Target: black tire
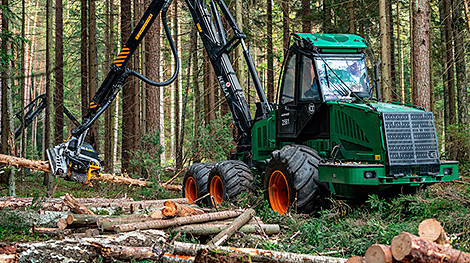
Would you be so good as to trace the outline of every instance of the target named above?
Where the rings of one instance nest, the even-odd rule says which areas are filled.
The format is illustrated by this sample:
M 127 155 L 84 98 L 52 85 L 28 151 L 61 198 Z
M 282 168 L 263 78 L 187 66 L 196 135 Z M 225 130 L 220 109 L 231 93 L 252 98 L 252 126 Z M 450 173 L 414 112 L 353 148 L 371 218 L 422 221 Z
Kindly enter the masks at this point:
M 272 209 L 282 214 L 286 213 L 289 208 L 293 208 L 298 213 L 304 213 L 309 214 L 317 211 L 327 204 L 325 198 L 329 195 L 328 184 L 318 181 L 318 166 L 320 158 L 317 152 L 311 148 L 303 145 L 286 145 L 281 150 L 277 150 L 272 153 L 267 165 L 264 182 L 265 196 L 269 202 Z
M 190 203 L 208 194 L 207 188 L 208 176 L 211 169 L 213 168 L 214 164 L 210 163 L 197 163 L 190 166 L 186 172 L 183 182 L 182 195 L 188 199 Z M 208 198 L 204 198 L 199 201 L 201 203 L 207 203 Z
M 209 175 L 207 190 L 210 194 L 210 203 L 214 206 L 214 202 L 218 204 L 222 203 L 222 201 L 229 202 L 234 202 L 241 193 L 248 192 L 246 193 L 252 192 L 254 188 L 253 183 L 253 175 L 248 165 L 241 161 L 233 160 L 222 161 L 215 164 Z

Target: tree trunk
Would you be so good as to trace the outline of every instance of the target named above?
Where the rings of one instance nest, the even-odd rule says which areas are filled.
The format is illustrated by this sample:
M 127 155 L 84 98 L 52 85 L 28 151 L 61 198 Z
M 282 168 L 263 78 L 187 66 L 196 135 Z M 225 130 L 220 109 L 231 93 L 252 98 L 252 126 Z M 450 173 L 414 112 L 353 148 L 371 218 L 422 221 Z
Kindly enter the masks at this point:
M 89 96 L 90 102 L 96 93 L 98 84 L 97 60 L 96 31 L 96 11 L 95 0 L 89 0 L 89 43 L 88 50 L 89 62 L 88 66 L 89 70 Z M 91 125 L 88 135 L 88 141 L 95 151 L 99 152 L 99 142 L 98 135 L 99 119 Z
M 243 61 L 244 61 L 243 49 L 240 44 L 236 49 L 236 53 L 235 60 L 237 61 L 235 69 L 236 74 L 239 81 L 242 87 L 245 87 L 244 91 L 248 94 L 248 87 L 249 89 L 248 81 L 245 80 L 245 73 Z M 243 0 L 235 0 L 235 19 L 238 26 L 243 31 L 244 27 L 243 18 L 243 11 L 244 13 L 243 4 Z M 208 112 L 209 111 L 205 111 L 206 116 Z M 210 124 L 206 121 L 206 125 Z M 206 73 L 206 71 L 204 71 L 204 76 Z M 205 50 L 203 54 L 206 54 Z
M 333 30 L 332 29 L 332 19 L 331 10 L 332 0 L 323 0 L 323 14 L 322 33 L 333 33 L 329 31 Z
M 160 49 L 159 42 L 160 44 L 159 26 L 160 20 L 157 18 L 152 27 L 150 27 L 145 39 L 145 67 L 146 75 L 149 79 L 158 80 L 159 74 Z M 146 132 L 155 136 L 159 136 L 160 120 L 160 87 L 155 87 L 147 84 L 145 85 L 146 93 L 145 99 L 146 101 L 146 123 Z M 160 157 L 158 153 L 161 149 L 162 142 L 160 140 L 159 145 L 150 145 L 149 153 L 156 157 L 156 165 L 160 164 Z M 145 7 L 151 4 L 152 0 L 145 0 Z
M 146 260 L 144 259 L 153 260 L 159 260 L 161 255 L 153 252 L 156 247 L 134 247 L 120 246 L 100 243 L 91 241 L 90 244 L 97 248 L 103 257 L 112 257 L 113 259 L 124 260 Z M 162 251 L 162 248 L 159 249 Z
M 205 263 L 228 262 L 251 262 L 251 258 L 248 254 L 244 253 L 235 252 L 227 252 L 219 251 L 215 249 L 202 249 L 198 251 L 194 260 L 194 263 Z
M 136 127 L 133 127 L 134 101 L 134 91 L 133 93 L 134 86 L 128 78 L 122 88 L 122 127 L 121 162 L 121 171 L 122 173 L 126 172 L 130 170 L 130 160 L 132 157 L 130 150 L 132 150 L 133 142 L 133 135 Z M 121 0 L 121 40 L 123 44 L 129 39 L 131 32 L 131 0 Z M 132 67 L 129 64 L 128 67 Z
M 453 31 L 456 32 L 454 40 L 455 50 L 454 56 L 456 72 L 457 84 L 457 101 L 458 123 L 464 125 L 468 125 L 468 115 L 467 86 L 466 65 L 466 61 L 465 57 L 466 53 L 464 33 L 465 31 L 465 22 L 462 16 L 462 6 L 461 2 L 457 1 L 452 1 L 453 8 L 452 9 L 453 27 Z
M 199 70 L 198 45 L 198 37 L 197 35 L 192 38 L 194 42 L 195 49 L 192 55 L 193 57 L 192 82 L 194 93 L 194 120 L 193 151 L 197 152 L 193 157 L 193 163 L 197 163 L 201 161 L 200 155 L 197 153 L 199 148 L 200 127 L 202 123 L 201 120 L 202 111 L 201 104 L 201 94 L 199 84 L 199 76 L 200 68 Z
M 224 243 L 237 231 L 244 225 L 254 216 L 255 212 L 252 208 L 248 209 L 231 223 L 228 227 L 215 236 L 212 240 L 208 242 L 209 245 L 213 245 L 218 246 Z
M 54 97 L 55 119 L 54 123 L 55 125 L 55 142 L 53 142 L 57 145 L 63 142 L 64 138 L 63 133 L 64 126 L 63 109 L 64 101 L 63 94 L 63 90 L 64 85 L 63 81 L 64 77 L 63 72 L 63 5 L 62 0 L 56 0 L 56 6 L 55 29 L 55 60 L 56 64 L 55 69 L 55 90 Z
M 112 119 L 113 113 L 113 104 L 109 108 L 105 113 L 104 138 L 104 156 L 105 154 L 104 163 L 104 171 L 109 173 L 113 173 L 114 167 L 113 157 L 114 153 L 113 142 L 113 123 Z M 114 54 L 114 2 L 111 0 L 106 0 L 105 4 L 106 8 L 105 17 L 105 25 L 106 23 L 105 32 L 105 66 L 109 67 L 113 58 Z
M 101 218 L 96 221 L 96 223 L 98 227 L 101 231 L 113 231 L 116 226 L 125 224 L 129 224 L 148 221 L 152 220 L 154 218 L 149 218 L 148 216 L 144 215 L 139 215 L 131 214 L 133 215 L 128 215 L 124 216 L 107 218 Z
M 43 155 L 46 160 L 46 149 L 50 147 L 51 128 L 51 122 L 52 108 L 51 101 L 52 103 L 51 76 L 51 61 L 50 57 L 52 42 L 52 0 L 47 0 L 46 3 L 46 106 L 45 110 L 44 133 L 44 142 Z M 49 173 L 44 173 L 44 183 L 47 188 L 47 195 L 50 196 L 52 195 L 53 185 L 53 176 Z
M 181 233 L 193 235 L 212 235 L 217 234 L 226 229 L 230 224 L 219 224 L 207 223 L 205 224 L 193 224 L 185 226 L 176 227 L 169 230 L 169 233 L 176 234 L 181 232 Z M 263 224 L 259 225 L 255 224 L 247 224 L 243 226 L 237 231 L 247 234 L 252 233 L 261 233 L 261 229 L 265 234 L 270 235 L 277 234 L 281 231 L 279 225 L 273 224 Z
M 444 19 L 446 38 L 446 57 L 447 62 L 446 66 L 447 72 L 447 91 L 444 92 L 444 97 L 448 100 L 444 102 L 448 107 L 447 117 L 445 115 L 446 123 L 445 127 L 449 127 L 452 124 L 456 123 L 455 112 L 455 90 L 454 71 L 453 48 L 453 34 L 451 16 L 451 0 L 444 0 Z M 449 143 L 450 139 L 448 139 L 446 135 L 446 143 Z
M 20 97 L 21 117 L 20 119 L 21 123 L 21 130 L 20 149 L 19 156 L 24 157 L 26 153 L 26 136 L 27 130 L 25 127 L 25 121 L 24 117 L 25 112 L 26 86 L 26 67 L 25 69 L 26 64 L 27 48 L 25 41 L 21 41 L 20 46 L 21 51 L 20 58 L 20 87 L 21 99 Z M 27 38 L 26 29 L 26 12 L 25 1 L 22 1 L 21 8 L 21 34 L 25 39 Z M 12 188 L 15 195 L 16 187 Z M 24 175 L 24 171 L 21 171 L 22 175 Z
M 88 51 L 88 13 L 87 9 L 88 7 L 87 0 L 81 0 L 81 33 L 80 44 L 81 70 L 80 74 L 81 78 L 81 109 L 82 119 L 86 115 L 88 107 L 89 100 L 88 99 Z
M 404 73 L 403 52 L 402 42 L 401 37 L 401 20 L 399 16 L 400 16 L 400 2 L 401 1 L 397 0 L 396 9 L 397 7 L 397 15 L 396 19 L 397 23 L 396 27 L 397 29 L 397 45 L 398 63 L 397 61 L 398 67 L 398 78 L 400 93 L 400 98 L 396 101 L 400 100 L 403 104 L 405 101 L 405 92 L 404 77 L 405 79 Z
M 427 110 L 431 110 L 431 90 L 430 59 L 429 55 L 430 41 L 429 30 L 430 32 L 430 5 L 428 0 L 412 1 L 413 17 L 413 50 L 413 59 L 412 63 L 413 71 L 413 93 L 412 91 L 413 104 L 424 107 Z
M 267 98 L 268 102 L 274 102 L 274 65 L 273 42 L 273 19 L 272 0 L 267 0 L 267 22 L 266 20 L 267 26 L 267 45 L 266 49 L 267 53 L 267 85 L 266 83 L 267 91 Z M 302 4 L 303 6 L 305 1 L 308 7 L 308 13 L 310 13 L 310 4 L 309 0 L 303 0 Z M 307 23 L 304 19 L 303 26 L 311 30 L 311 25 L 309 20 L 307 26 L 306 22 Z M 306 9 L 303 9 L 303 15 L 305 15 Z M 303 31 L 306 32 L 308 31 Z
M 119 233 L 133 231 L 137 229 L 143 230 L 148 229 L 161 229 L 166 228 L 177 225 L 181 225 L 211 221 L 234 217 L 239 216 L 242 212 L 234 211 L 226 211 L 220 212 L 197 215 L 189 217 L 180 217 L 172 219 L 166 220 L 154 220 L 145 222 L 119 225 L 114 228 L 114 231 Z
M 281 8 L 283 16 L 282 15 L 283 27 L 283 50 L 284 58 L 288 48 L 289 50 L 290 33 L 289 22 L 290 24 L 289 11 L 289 1 L 285 0 L 281 1 Z
M 29 231 L 30 233 L 39 235 L 40 236 L 47 236 L 45 237 L 57 236 L 61 237 L 65 235 L 67 235 L 71 233 L 71 230 L 69 229 L 65 230 L 57 228 L 51 228 L 39 227 L 35 227 L 33 226 Z
M 302 32 L 305 33 L 311 33 L 312 26 L 311 21 L 311 14 L 310 1 L 308 0 L 302 0 L 301 5 L 302 3 Z
M 350 34 L 354 34 L 356 33 L 355 24 L 355 16 L 354 1 L 349 1 L 349 32 Z
M 381 75 L 382 79 L 381 83 L 382 91 L 382 101 L 388 101 L 392 99 L 391 80 L 391 65 L 390 42 L 391 42 L 389 28 L 390 19 L 389 14 L 389 0 L 379 0 L 379 11 L 380 33 L 381 55 L 382 64 L 381 65 Z
M 443 262 L 444 257 L 446 262 L 452 263 L 463 262 L 470 262 L 470 254 L 441 245 L 436 244 L 406 232 L 402 232 L 400 235 L 393 238 L 391 246 L 392 254 L 395 259 L 399 261 L 407 261 L 418 263 L 432 263 Z

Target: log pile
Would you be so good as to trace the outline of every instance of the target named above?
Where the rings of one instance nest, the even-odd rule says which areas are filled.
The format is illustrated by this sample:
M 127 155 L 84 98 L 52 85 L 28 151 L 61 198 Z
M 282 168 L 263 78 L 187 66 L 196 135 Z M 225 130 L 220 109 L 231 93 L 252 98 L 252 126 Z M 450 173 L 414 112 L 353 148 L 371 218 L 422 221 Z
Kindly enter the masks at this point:
M 66 193 L 62 199 L 41 199 L 41 209 L 50 209 L 63 214 L 56 222 L 56 227 L 33 225 L 29 233 L 38 236 L 53 238 L 56 240 L 8 246 L 0 252 L 0 258 L 10 259 L 14 262 L 57 262 L 58 257 L 61 261 L 73 262 L 78 261 L 91 262 L 100 256 L 125 261 L 153 260 L 159 262 L 207 262 L 208 258 L 215 258 L 221 260 L 233 260 L 242 259 L 248 262 L 256 261 L 281 262 L 334 262 L 343 263 L 346 259 L 245 248 L 223 247 L 224 243 L 238 233 L 257 234 L 265 240 L 270 236 L 280 233 L 280 225 L 264 224 L 261 218 L 256 218 L 254 209 L 238 210 L 216 211 L 190 206 L 185 198 L 179 199 L 135 201 L 128 199 L 80 199 Z M 36 200 L 24 198 L 0 198 L 0 209 L 16 210 L 11 212 L 23 211 L 34 204 Z M 199 240 L 206 240 L 208 245 L 198 245 L 189 243 L 175 242 L 176 239 L 181 233 L 195 237 L 204 236 Z M 108 205 L 120 206 L 122 213 L 113 215 L 98 215 L 94 208 Z
M 375 244 L 368 248 L 363 258 L 355 256 L 348 259 L 347 263 L 390 263 L 403 262 L 426 263 L 448 262 L 449 263 L 470 262 L 470 253 L 463 252 L 452 248 L 445 232 L 440 223 L 434 219 L 426 219 L 420 223 L 418 229 L 419 237 L 407 232 L 403 232 L 393 238 L 390 245 Z

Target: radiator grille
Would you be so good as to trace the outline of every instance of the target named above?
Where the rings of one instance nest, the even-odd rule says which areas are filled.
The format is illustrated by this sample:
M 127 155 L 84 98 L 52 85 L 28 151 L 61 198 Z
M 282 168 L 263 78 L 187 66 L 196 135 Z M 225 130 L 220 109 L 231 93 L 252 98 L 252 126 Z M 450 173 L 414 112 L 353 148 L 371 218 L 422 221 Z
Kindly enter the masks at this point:
M 383 113 L 383 119 L 389 165 L 394 166 L 429 165 L 439 165 L 438 145 L 435 127 L 432 113 L 427 112 L 421 113 Z

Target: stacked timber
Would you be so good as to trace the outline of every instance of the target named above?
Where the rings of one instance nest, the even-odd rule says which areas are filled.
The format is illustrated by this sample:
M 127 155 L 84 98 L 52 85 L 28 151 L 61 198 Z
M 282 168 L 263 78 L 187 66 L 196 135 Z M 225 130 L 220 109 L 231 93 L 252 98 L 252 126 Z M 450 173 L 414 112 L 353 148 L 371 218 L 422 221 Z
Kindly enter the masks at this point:
M 434 219 L 427 219 L 420 223 L 418 229 L 419 237 L 407 232 L 403 232 L 393 238 L 390 245 L 375 244 L 368 248 L 363 258 L 355 256 L 348 259 L 347 263 L 389 263 L 402 262 L 429 263 L 446 262 L 451 263 L 470 262 L 470 253 L 463 252 L 452 248 L 445 232 L 440 223 Z

